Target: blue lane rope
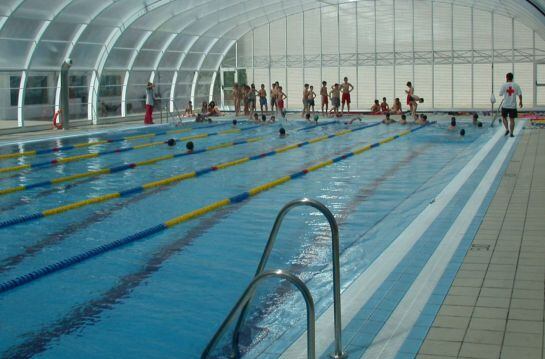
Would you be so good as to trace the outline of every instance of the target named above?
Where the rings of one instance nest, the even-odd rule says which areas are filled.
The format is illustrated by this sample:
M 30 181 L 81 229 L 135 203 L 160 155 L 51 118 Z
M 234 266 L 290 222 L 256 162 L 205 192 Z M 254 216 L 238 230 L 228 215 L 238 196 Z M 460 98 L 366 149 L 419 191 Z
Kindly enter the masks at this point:
M 67 268 L 84 261 L 133 242 L 149 237 L 192 219 L 231 204 L 238 203 L 267 190 L 291 180 L 302 177 L 311 172 L 334 163 L 338 162 L 377 147 L 414 132 L 435 123 L 435 121 L 403 132 L 400 134 L 386 138 L 378 142 L 371 144 L 318 164 L 254 188 L 237 195 L 222 200 L 172 219 L 160 224 L 146 229 L 118 240 L 113 241 L 82 253 L 59 261 L 2 283 L 0 285 L 0 294 L 11 290 L 34 281 L 45 276 Z

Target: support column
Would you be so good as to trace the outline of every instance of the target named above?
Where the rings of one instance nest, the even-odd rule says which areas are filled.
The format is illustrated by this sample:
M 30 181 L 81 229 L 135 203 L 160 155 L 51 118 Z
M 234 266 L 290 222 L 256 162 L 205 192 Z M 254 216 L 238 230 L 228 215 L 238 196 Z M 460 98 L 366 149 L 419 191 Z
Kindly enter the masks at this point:
M 21 73 L 21 77 L 19 85 L 18 100 L 17 115 L 18 113 L 18 127 L 24 127 L 24 110 L 25 94 L 28 76 L 28 72 L 26 70 Z

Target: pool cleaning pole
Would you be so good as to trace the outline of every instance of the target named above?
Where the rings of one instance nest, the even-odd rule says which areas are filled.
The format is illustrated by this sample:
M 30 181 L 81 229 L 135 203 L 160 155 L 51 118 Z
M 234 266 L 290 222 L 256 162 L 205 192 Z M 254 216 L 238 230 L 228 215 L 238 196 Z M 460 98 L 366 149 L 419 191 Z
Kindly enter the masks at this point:
M 72 64 L 72 60 L 68 57 L 61 66 L 60 81 L 61 79 L 60 100 L 60 114 L 62 126 L 65 130 L 69 128 L 69 85 L 68 76 L 69 70 Z

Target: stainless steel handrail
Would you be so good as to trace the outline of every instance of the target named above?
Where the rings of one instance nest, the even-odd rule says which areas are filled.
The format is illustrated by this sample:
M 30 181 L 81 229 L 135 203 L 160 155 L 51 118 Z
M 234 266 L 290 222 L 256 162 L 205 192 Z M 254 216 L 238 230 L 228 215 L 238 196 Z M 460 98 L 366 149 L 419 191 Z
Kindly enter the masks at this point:
M 342 343 L 341 330 L 342 326 L 341 319 L 340 277 L 339 248 L 339 234 L 338 225 L 331 211 L 323 204 L 313 199 L 304 198 L 302 199 L 294 200 L 286 204 L 280 211 L 277 216 L 256 272 L 256 276 L 263 272 L 275 242 L 282 223 L 285 217 L 289 211 L 297 207 L 304 206 L 309 206 L 315 208 L 325 216 L 329 223 L 332 237 L 333 284 L 334 316 L 335 351 L 330 356 L 336 359 L 346 358 L 347 356 L 342 350 Z M 240 316 L 233 334 L 233 356 L 239 357 L 238 347 L 240 330 L 246 316 L 247 306 L 245 306 L 241 312 Z
M 256 286 L 263 280 L 270 277 L 276 277 L 284 279 L 288 281 L 296 287 L 302 294 L 306 303 L 307 317 L 307 359 L 315 359 L 315 311 L 314 302 L 311 294 L 304 282 L 290 272 L 279 270 L 273 270 L 261 273 L 254 278 L 222 324 L 201 355 L 201 359 L 207 359 L 214 348 L 229 326 L 236 318 L 235 314 L 249 303 L 253 296 Z

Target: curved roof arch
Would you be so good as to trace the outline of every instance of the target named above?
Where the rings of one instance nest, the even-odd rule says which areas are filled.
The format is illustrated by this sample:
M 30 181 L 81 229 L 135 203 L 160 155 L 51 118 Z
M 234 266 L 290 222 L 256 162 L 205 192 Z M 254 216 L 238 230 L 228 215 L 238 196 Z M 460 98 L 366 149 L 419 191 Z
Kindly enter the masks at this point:
M 200 71 L 215 71 L 219 66 L 233 44 L 247 33 L 260 26 L 308 10 L 350 2 L 358 0 L 125 0 L 1 0 L 0 5 L 0 50 L 3 55 L 0 59 L 0 70 L 22 71 L 18 103 L 20 124 L 22 123 L 26 84 L 28 71 L 57 71 L 68 56 L 74 60 L 73 70 L 92 72 L 89 88 L 89 117 L 93 119 L 92 108 L 97 102 L 97 90 L 103 70 L 124 71 L 127 75 L 124 85 L 125 91 L 130 73 L 136 70 L 149 71 L 152 79 L 157 70 L 174 72 L 171 94 L 174 90 L 177 72 L 184 72 L 184 79 L 194 71 L 191 95 L 194 96 L 195 85 Z M 438 3 L 446 3 L 470 7 L 508 16 L 518 20 L 545 39 L 545 0 L 431 0 Z
M 236 40 L 255 27 L 295 13 L 322 6 L 334 5 L 345 2 L 340 0 L 276 0 L 272 1 L 236 0 L 228 2 L 217 0 L 99 0 L 3 0 L 0 6 L 0 39 L 13 42 L 10 48 L 15 51 L 3 51 L 7 59 L 0 63 L 0 67 L 22 70 L 32 69 L 49 70 L 59 67 L 66 56 L 75 56 L 74 67 L 79 69 L 98 70 L 104 67 L 114 48 L 124 49 L 126 54 L 137 54 L 143 49 L 156 51 L 158 59 L 150 61 L 150 70 L 168 53 L 180 53 L 180 58 L 185 53 L 201 53 L 205 50 L 214 51 L 215 46 L 225 49 L 224 45 Z M 545 38 L 545 16 L 535 8 L 545 8 L 545 0 L 436 0 L 463 6 L 469 6 L 507 15 L 518 19 Z M 128 39 L 138 34 L 148 37 L 147 41 L 141 42 L 141 36 L 131 43 Z M 30 61 L 36 57 L 52 57 L 48 60 Z

